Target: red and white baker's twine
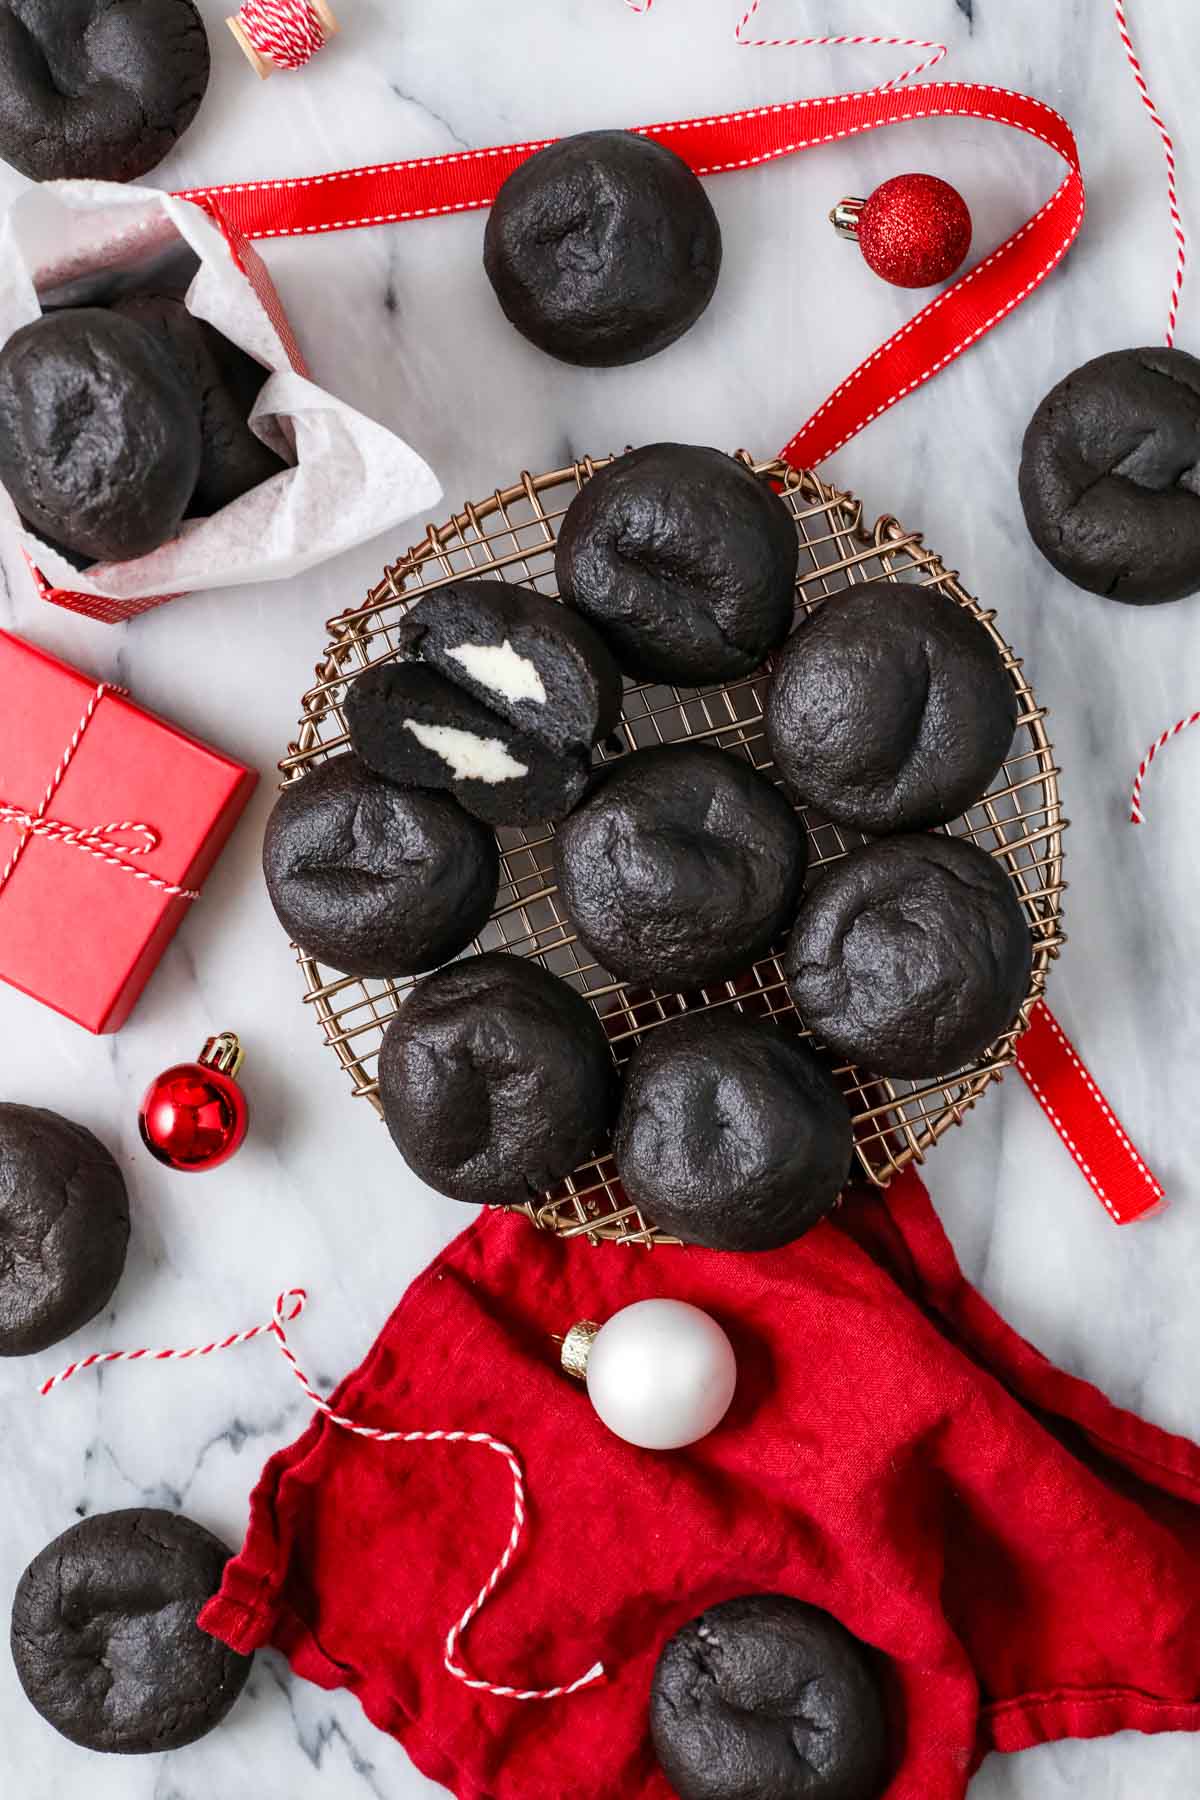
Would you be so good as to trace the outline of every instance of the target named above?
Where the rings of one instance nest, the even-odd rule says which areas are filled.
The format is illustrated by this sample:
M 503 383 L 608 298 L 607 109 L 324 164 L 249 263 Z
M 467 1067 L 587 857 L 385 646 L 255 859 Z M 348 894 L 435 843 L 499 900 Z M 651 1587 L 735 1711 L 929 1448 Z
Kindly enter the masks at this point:
M 271 1319 L 219 1340 L 191 1347 L 92 1352 L 44 1381 L 39 1391 L 44 1397 L 77 1374 L 91 1368 L 119 1362 L 189 1360 L 232 1348 L 264 1335 L 272 1335 L 309 1402 L 334 1425 L 358 1437 L 380 1444 L 437 1444 L 481 1446 L 502 1458 L 511 1476 L 513 1493 L 513 1523 L 506 1546 L 482 1589 L 446 1634 L 442 1662 L 449 1673 L 469 1688 L 498 1698 L 524 1702 L 563 1699 L 604 1679 L 606 1671 L 599 1661 L 570 1684 L 542 1689 L 522 1689 L 485 1680 L 470 1674 L 458 1660 L 462 1636 L 489 1600 L 515 1557 L 526 1524 L 527 1512 L 523 1472 L 515 1450 L 487 1433 L 456 1430 L 392 1430 L 366 1424 L 336 1411 L 312 1385 L 288 1343 L 285 1327 L 299 1317 L 307 1301 L 306 1289 L 298 1288 L 280 1293 Z
M 1183 731 L 1200 722 L 1200 710 L 1180 719 L 1162 733 L 1148 749 L 1139 766 L 1132 788 L 1130 822 L 1136 825 L 1145 824 L 1145 817 L 1141 803 L 1143 783 L 1153 762 L 1166 745 Z
M 932 40 L 923 40 L 911 37 L 856 34 L 748 38 L 745 33 L 759 11 L 763 0 L 754 0 L 739 20 L 734 31 L 735 41 L 740 48 L 891 47 L 932 51 L 932 55 L 871 91 L 884 92 L 934 67 L 948 55 L 948 45 Z M 651 10 L 654 0 L 625 0 L 625 4 L 635 13 L 644 14 Z
M 129 820 L 114 821 L 88 826 L 74 826 L 45 816 L 105 693 L 123 694 L 125 689 L 102 682 L 96 686 L 35 811 L 0 798 L 0 822 L 18 826 L 21 836 L 0 873 L 0 894 L 4 890 L 30 841 L 37 836 L 82 851 L 121 872 L 166 894 L 191 901 L 199 898 L 198 892 L 168 881 L 130 862 L 126 858 L 151 854 L 161 842 L 158 834 L 146 822 Z M 123 836 L 140 838 L 136 844 L 118 841 Z
M 1167 167 L 1168 203 L 1177 246 L 1176 264 L 1169 305 L 1168 326 L 1165 340 L 1168 347 L 1174 347 L 1179 306 L 1186 267 L 1188 246 L 1178 200 L 1176 155 L 1173 140 L 1150 93 L 1129 29 L 1124 0 L 1114 0 L 1114 10 L 1119 34 L 1142 101 L 1161 138 Z M 1178 720 L 1161 734 L 1149 748 L 1139 766 L 1132 788 L 1130 822 L 1136 825 L 1146 823 L 1141 804 L 1142 785 L 1155 758 L 1174 737 L 1200 721 L 1199 711 Z
M 305 66 L 325 44 L 325 35 L 320 18 L 307 0 L 243 0 L 243 5 L 235 16 L 256 53 L 282 70 L 294 70 Z
M 1169 304 L 1166 344 L 1169 348 L 1174 346 L 1179 307 L 1187 261 L 1188 245 L 1178 200 L 1176 155 L 1173 140 L 1150 93 L 1129 29 L 1124 0 L 1114 0 L 1114 11 L 1119 34 L 1142 101 L 1161 138 L 1167 170 L 1168 202 L 1177 248 L 1175 268 Z

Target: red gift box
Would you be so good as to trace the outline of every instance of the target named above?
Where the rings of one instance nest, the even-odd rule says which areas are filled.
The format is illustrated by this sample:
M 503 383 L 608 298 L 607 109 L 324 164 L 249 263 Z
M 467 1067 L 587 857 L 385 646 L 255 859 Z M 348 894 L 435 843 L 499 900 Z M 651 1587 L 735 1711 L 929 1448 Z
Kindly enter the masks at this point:
M 113 1033 L 123 1024 L 251 796 L 258 774 L 136 706 L 130 699 L 16 637 L 0 631 L 0 952 L 0 978 L 96 1033 Z

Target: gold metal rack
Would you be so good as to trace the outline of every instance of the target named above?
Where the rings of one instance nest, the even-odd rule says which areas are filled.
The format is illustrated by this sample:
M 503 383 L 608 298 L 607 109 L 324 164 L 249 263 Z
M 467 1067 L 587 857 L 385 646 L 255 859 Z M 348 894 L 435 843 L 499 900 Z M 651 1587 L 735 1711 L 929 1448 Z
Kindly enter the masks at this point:
M 972 840 L 1002 862 L 1014 884 L 1034 940 L 1030 990 L 1018 1021 L 977 1063 L 946 1080 L 918 1083 L 885 1080 L 850 1066 L 836 1069 L 852 1111 L 858 1161 L 866 1178 L 880 1186 L 929 1150 L 1014 1060 L 1016 1043 L 1062 944 L 1062 818 L 1058 776 L 1044 715 L 994 620 L 913 532 L 886 515 L 866 527 L 861 501 L 783 463 L 757 463 L 740 454 L 759 475 L 776 483 L 794 517 L 799 541 L 797 609 L 806 614 L 852 584 L 885 578 L 936 586 L 973 614 L 997 644 L 1018 695 L 1019 719 L 1012 751 L 988 794 L 948 831 Z M 334 619 L 315 685 L 304 695 L 298 735 L 279 767 L 288 782 L 349 745 L 340 701 L 357 672 L 397 655 L 396 627 L 417 598 L 463 577 L 501 577 L 556 597 L 554 553 L 558 525 L 576 492 L 604 462 L 590 460 L 519 481 L 429 530 L 425 539 L 388 570 L 361 606 Z M 532 956 L 587 997 L 604 1024 L 618 1062 L 624 1062 L 643 1034 L 682 1012 L 730 1006 L 804 1030 L 789 996 L 779 954 L 770 955 L 741 977 L 686 996 L 621 984 L 589 958 L 558 903 L 551 858 L 552 827 L 499 832 L 503 873 L 495 912 L 472 948 Z M 706 741 L 744 756 L 760 771 L 773 772 L 762 724 L 766 674 L 761 672 L 721 687 L 699 690 L 628 684 L 617 738 L 598 751 L 602 760 L 662 742 Z M 311 1005 L 329 1044 L 352 1079 L 353 1091 L 379 1108 L 376 1068 L 383 1032 L 414 985 L 414 979 L 374 980 L 338 975 L 297 951 Z M 536 1225 L 566 1235 L 650 1245 L 660 1236 L 623 1194 L 611 1155 L 601 1153 L 525 1210 Z M 812 848 L 810 877 L 866 839 L 805 812 Z

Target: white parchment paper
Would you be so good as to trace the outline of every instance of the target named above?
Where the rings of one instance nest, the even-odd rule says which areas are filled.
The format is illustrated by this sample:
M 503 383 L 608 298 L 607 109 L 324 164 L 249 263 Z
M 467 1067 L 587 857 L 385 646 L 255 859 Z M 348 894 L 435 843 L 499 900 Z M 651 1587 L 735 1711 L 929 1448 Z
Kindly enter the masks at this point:
M 180 536 L 144 557 L 121 563 L 95 564 L 82 572 L 22 527 L 11 498 L 0 487 L 0 521 L 10 525 L 52 587 L 123 601 L 291 577 L 434 506 L 442 492 L 433 471 L 403 440 L 294 371 L 275 325 L 218 229 L 201 208 L 160 191 L 129 185 L 76 181 L 45 183 L 21 195 L 0 222 L 0 342 L 39 316 L 44 306 L 101 304 L 126 291 L 188 281 L 185 304 L 271 371 L 249 419 L 255 433 L 293 465 L 207 519 L 185 520 Z

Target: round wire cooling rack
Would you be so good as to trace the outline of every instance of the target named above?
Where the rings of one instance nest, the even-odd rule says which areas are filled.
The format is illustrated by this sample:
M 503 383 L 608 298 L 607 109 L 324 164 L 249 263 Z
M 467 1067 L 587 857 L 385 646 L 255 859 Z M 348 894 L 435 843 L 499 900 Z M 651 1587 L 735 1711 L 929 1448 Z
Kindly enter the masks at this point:
M 1018 726 L 1010 754 L 987 796 L 946 830 L 977 843 L 1004 864 L 1029 924 L 1035 950 L 1029 991 L 1018 1019 L 979 1061 L 948 1079 L 918 1083 L 884 1079 L 854 1067 L 834 1066 L 853 1116 L 857 1161 L 865 1178 L 880 1186 L 929 1150 L 1015 1059 L 1015 1047 L 1062 944 L 1062 818 L 1058 775 L 1044 714 L 993 618 L 920 539 L 886 514 L 867 527 L 862 502 L 780 462 L 756 463 L 743 452 L 739 458 L 779 489 L 795 520 L 799 546 L 797 606 L 800 617 L 857 582 L 904 579 L 940 588 L 981 622 L 1000 651 L 1018 697 Z M 349 742 L 341 705 L 348 685 L 362 669 L 397 657 L 397 627 L 415 600 L 453 581 L 484 576 L 522 583 L 556 599 L 554 552 L 558 526 L 571 500 L 607 457 L 532 476 L 465 508 L 387 569 L 362 606 L 329 621 L 330 639 L 314 685 L 303 697 L 298 736 L 279 766 L 286 782 L 300 780 L 310 765 L 345 750 Z M 599 1015 L 620 1064 L 648 1031 L 683 1012 L 731 1006 L 807 1034 L 790 997 L 778 950 L 739 978 L 684 995 L 617 982 L 588 956 L 559 904 L 552 870 L 553 827 L 501 830 L 502 875 L 495 912 L 467 954 L 490 950 L 530 956 L 577 988 Z M 746 757 L 757 770 L 772 774 L 762 718 L 768 667 L 727 685 L 699 690 L 627 683 L 620 726 L 598 755 L 603 762 L 634 749 L 670 742 L 705 741 Z M 381 1111 L 376 1070 L 382 1036 L 418 978 L 361 979 L 332 972 L 298 949 L 308 1003 L 358 1095 Z M 612 1157 L 602 1149 L 555 1190 L 522 1208 L 537 1226 L 565 1235 L 646 1245 L 667 1241 L 624 1195 Z M 804 809 L 811 845 L 810 879 L 865 838 Z

